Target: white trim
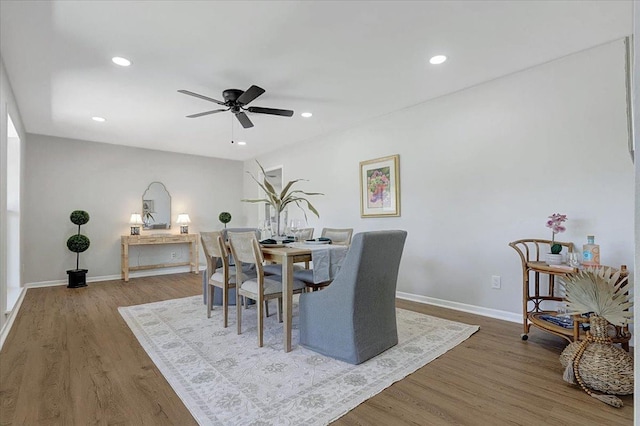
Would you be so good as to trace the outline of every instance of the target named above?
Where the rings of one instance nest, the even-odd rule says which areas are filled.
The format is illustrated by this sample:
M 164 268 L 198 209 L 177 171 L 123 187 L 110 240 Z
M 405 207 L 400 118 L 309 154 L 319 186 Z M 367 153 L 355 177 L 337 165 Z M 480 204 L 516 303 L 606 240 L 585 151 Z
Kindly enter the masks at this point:
M 396 292 L 396 298 L 432 305 L 470 313 L 498 319 L 516 323 L 522 323 L 523 319 L 522 314 L 488 308 L 451 301 L 403 292 Z
M 1 350 L 8 335 L 20 308 L 26 294 L 27 289 L 26 287 L 22 287 L 20 294 L 12 310 L 8 313 L 8 317 L 5 323 L 0 331 L 0 350 Z
M 183 266 L 181 267 L 177 267 L 158 269 L 154 270 L 136 271 L 130 273 L 128 277 L 134 278 L 172 274 L 190 272 L 190 266 Z M 25 284 L 25 287 L 30 288 L 48 287 L 53 286 L 68 285 L 68 280 L 54 280 L 52 281 L 45 281 L 29 283 Z M 107 275 L 103 276 L 88 277 L 86 282 L 91 283 L 106 281 L 121 280 L 121 275 Z M 203 271 L 204 269 L 201 264 L 199 270 Z

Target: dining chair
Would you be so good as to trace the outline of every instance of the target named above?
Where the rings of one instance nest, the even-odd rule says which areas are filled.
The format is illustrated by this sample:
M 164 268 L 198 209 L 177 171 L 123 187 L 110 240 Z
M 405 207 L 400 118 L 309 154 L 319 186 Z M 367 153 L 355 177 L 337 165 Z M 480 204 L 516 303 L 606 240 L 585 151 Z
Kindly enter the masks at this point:
M 353 231 L 352 228 L 339 229 L 335 228 L 323 228 L 322 233 L 322 237 L 331 239 L 331 244 L 336 245 L 350 245 Z M 317 283 L 314 282 L 313 269 L 309 269 L 308 266 L 303 270 L 294 271 L 294 278 L 304 282 L 308 290 L 312 291 L 316 291 L 328 286 L 333 282 L 330 280 L 325 282 Z
M 230 297 L 233 297 L 235 302 L 235 291 L 232 295 L 230 290 L 234 290 L 236 286 L 236 271 L 234 266 L 230 266 L 229 261 L 229 252 L 223 239 L 221 231 L 213 231 L 209 232 L 201 232 L 200 237 L 205 256 L 207 263 L 207 268 L 205 273 L 207 278 L 207 318 L 211 318 L 211 313 L 214 300 L 214 289 L 219 288 L 222 294 L 223 324 L 225 328 L 228 326 L 228 309 Z M 247 278 L 256 275 L 252 271 L 248 270 L 243 272 Z
M 338 228 L 323 228 L 321 233 L 321 237 L 331 239 L 331 244 L 342 245 L 350 245 L 352 237 L 353 232 L 353 228 L 336 229 Z
M 302 228 L 297 231 L 297 233 L 300 241 L 304 241 L 313 238 L 314 228 Z
M 254 232 L 228 233 L 231 252 L 236 260 L 236 269 L 237 276 L 236 297 L 238 306 L 240 295 L 256 301 L 258 332 L 258 346 L 263 347 L 264 314 L 263 310 L 264 302 L 273 299 L 282 299 L 282 278 L 278 276 L 265 276 L 263 269 L 264 257 L 257 238 Z M 255 264 L 257 277 L 246 279 L 237 271 L 241 271 L 244 264 Z M 306 287 L 303 282 L 293 279 L 293 293 L 302 293 Z M 237 309 L 237 333 L 241 335 L 242 309 Z M 282 308 L 279 301 L 278 306 L 278 321 L 282 322 Z
M 356 234 L 342 266 L 332 285 L 320 292 L 302 293 L 299 302 L 299 325 L 301 345 L 316 352 L 353 364 L 359 364 L 383 352 L 398 343 L 395 305 L 398 270 L 406 238 L 408 232 L 399 230 L 365 232 Z

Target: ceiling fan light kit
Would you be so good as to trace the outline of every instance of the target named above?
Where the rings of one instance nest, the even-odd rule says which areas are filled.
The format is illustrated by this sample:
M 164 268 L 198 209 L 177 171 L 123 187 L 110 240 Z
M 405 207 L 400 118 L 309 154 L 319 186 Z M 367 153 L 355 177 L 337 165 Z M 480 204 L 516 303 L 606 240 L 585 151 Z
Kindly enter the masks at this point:
M 295 111 L 289 110 L 261 107 L 245 107 L 250 103 L 266 91 L 258 86 L 253 85 L 245 91 L 237 89 L 227 89 L 222 92 L 224 101 L 217 100 L 203 95 L 186 90 L 179 90 L 177 92 L 202 99 L 226 107 L 226 109 L 218 109 L 194 114 L 186 116 L 188 118 L 195 118 L 220 112 L 231 111 L 244 128 L 252 128 L 253 124 L 245 112 L 292 117 Z

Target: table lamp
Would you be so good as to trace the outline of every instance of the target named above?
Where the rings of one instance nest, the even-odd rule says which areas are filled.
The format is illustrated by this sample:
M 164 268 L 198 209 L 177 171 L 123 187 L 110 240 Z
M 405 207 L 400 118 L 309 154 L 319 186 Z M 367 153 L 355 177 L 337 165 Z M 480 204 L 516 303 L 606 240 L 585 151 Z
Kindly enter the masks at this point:
M 131 224 L 131 235 L 140 235 L 140 227 L 143 223 L 142 216 L 138 213 L 133 213 L 131 215 L 129 223 Z
M 176 223 L 180 225 L 180 233 L 183 234 L 188 234 L 188 223 L 190 223 L 191 222 L 188 214 L 184 213 L 182 213 L 178 215 L 178 217 Z

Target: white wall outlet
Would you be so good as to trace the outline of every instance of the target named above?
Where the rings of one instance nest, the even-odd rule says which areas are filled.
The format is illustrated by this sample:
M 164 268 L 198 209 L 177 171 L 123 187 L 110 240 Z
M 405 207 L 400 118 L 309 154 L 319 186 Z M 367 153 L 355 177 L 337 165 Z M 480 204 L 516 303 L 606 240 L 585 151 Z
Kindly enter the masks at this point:
M 494 289 L 501 289 L 501 277 L 493 274 L 491 282 L 491 287 Z
M 175 252 L 171 252 L 171 257 L 172 259 L 176 259 L 177 257 L 177 253 Z

